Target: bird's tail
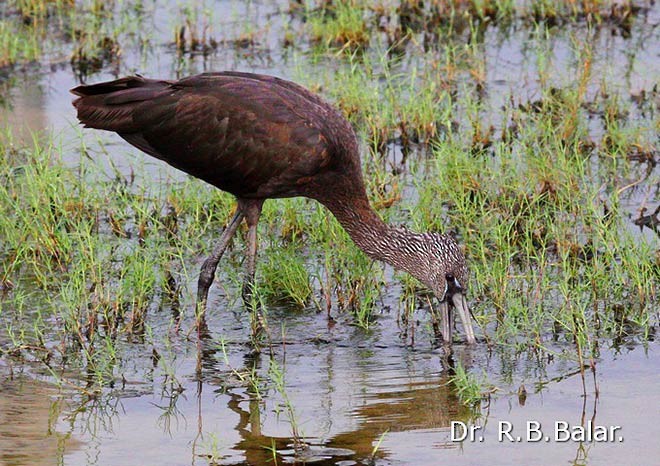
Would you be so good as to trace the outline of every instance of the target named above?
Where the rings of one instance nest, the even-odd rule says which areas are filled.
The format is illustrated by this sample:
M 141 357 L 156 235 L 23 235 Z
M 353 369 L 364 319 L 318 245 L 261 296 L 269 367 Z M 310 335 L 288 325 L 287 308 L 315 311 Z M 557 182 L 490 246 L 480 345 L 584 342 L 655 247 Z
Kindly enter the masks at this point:
M 155 97 L 167 89 L 172 83 L 168 81 L 153 80 L 144 78 L 140 76 L 132 76 L 91 85 L 81 85 L 74 88 L 69 91 L 79 97 L 72 102 L 77 111 L 77 118 L 87 127 L 125 133 L 130 133 L 134 130 L 133 115 L 140 103 Z

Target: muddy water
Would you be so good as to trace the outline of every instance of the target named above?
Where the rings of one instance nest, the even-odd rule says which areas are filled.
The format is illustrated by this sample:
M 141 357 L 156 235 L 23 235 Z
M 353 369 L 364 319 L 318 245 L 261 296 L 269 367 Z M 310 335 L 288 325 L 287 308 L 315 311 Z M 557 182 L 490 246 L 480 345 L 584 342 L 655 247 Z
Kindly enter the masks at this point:
M 8 378 L 4 373 L 0 380 L 0 465 L 26 465 L 45 466 L 62 464 L 62 459 L 65 454 L 71 453 L 81 446 L 81 443 L 64 430 L 59 429 L 60 413 L 65 395 L 55 387 L 29 377 Z
M 469 409 L 458 404 L 454 389 L 447 384 L 448 361 L 440 350 L 432 350 L 422 324 L 418 330 L 419 342 L 413 347 L 401 344 L 390 317 L 384 316 L 383 326 L 370 333 L 327 326 L 325 316 L 298 315 L 277 319 L 286 329 L 286 344 L 274 344 L 271 356 L 250 357 L 244 341 L 229 342 L 232 335 L 248 329 L 234 322 L 224 351 L 218 350 L 218 341 L 207 340 L 201 353 L 201 375 L 196 371 L 197 355 L 194 350 L 182 351 L 171 373 L 156 369 L 145 377 L 136 378 L 128 363 L 113 388 L 92 399 L 74 388 L 75 378 L 59 389 L 32 379 L 2 379 L 3 396 L 0 405 L 0 457 L 6 465 L 58 464 L 55 459 L 66 465 L 203 464 L 272 464 L 273 448 L 277 451 L 277 464 L 368 464 L 372 457 L 377 465 L 470 464 L 630 464 L 631 457 L 641 459 L 633 464 L 651 464 L 658 453 L 658 378 L 660 359 L 657 344 L 648 348 L 605 350 L 598 361 L 595 379 L 599 393 L 596 397 L 593 374 L 587 369 L 584 383 L 576 363 L 562 357 L 540 363 L 531 355 L 492 354 L 483 344 L 471 349 L 457 346 L 454 358 L 473 370 L 482 368 L 498 391 L 489 400 Z M 555 438 L 555 422 L 581 427 L 589 422 L 599 426 L 620 426 L 614 438 L 601 441 L 563 440 L 563 431 Z M 474 440 L 452 441 L 450 426 L 453 421 L 481 427 Z M 285 390 L 264 382 L 273 361 L 284 375 Z M 537 422 L 549 441 L 527 442 L 526 422 Z M 238 374 L 255 373 L 258 389 L 247 387 Z M 512 438 L 497 439 L 501 423 L 510 423 Z M 219 335 L 220 325 L 231 325 L 232 319 L 225 318 L 211 329 L 211 335 Z M 307 448 L 295 454 L 293 431 Z M 520 385 L 526 386 L 526 397 L 519 396 Z

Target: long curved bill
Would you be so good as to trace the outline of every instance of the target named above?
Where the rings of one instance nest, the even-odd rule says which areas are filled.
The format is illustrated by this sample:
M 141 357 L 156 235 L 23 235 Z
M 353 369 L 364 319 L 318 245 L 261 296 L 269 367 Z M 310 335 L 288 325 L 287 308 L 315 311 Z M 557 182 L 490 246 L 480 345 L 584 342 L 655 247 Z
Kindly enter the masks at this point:
M 452 341 L 452 327 L 451 323 L 449 305 L 447 300 L 443 300 L 439 305 L 440 329 L 441 337 L 445 343 L 451 345 Z
M 452 299 L 454 306 L 463 326 L 468 344 L 472 344 L 476 343 L 476 340 L 471 317 L 465 296 L 461 293 L 453 293 Z M 443 322 L 441 322 L 441 328 L 445 328 Z M 447 312 L 447 319 L 449 322 L 449 316 Z

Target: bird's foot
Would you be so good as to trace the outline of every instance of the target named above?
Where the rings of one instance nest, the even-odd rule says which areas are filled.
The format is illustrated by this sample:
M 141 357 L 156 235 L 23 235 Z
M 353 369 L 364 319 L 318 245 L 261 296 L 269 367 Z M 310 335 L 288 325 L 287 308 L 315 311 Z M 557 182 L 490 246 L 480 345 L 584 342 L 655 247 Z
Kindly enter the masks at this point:
M 201 268 L 199 278 L 198 276 L 197 299 L 197 308 L 199 312 L 200 309 L 205 310 L 209 289 L 214 279 L 217 262 L 209 258 L 204 263 Z
M 208 333 L 208 328 L 206 320 L 206 305 L 207 301 L 205 296 L 202 300 L 198 297 L 195 309 L 195 327 L 200 335 Z
M 260 302 L 256 287 L 254 278 L 246 278 L 243 285 L 242 290 L 242 298 L 245 306 L 251 311 L 255 309 L 260 306 Z
M 251 328 L 251 340 L 252 346 L 255 352 L 259 353 L 264 343 L 270 345 L 270 336 L 268 331 L 268 327 L 266 319 L 262 311 L 261 307 L 251 310 L 250 324 Z
M 259 298 L 254 279 L 249 278 L 245 280 L 242 290 L 242 298 L 246 307 L 250 313 L 251 341 L 253 348 L 255 352 L 260 352 L 264 342 L 270 342 L 267 323 L 263 310 L 263 304 Z

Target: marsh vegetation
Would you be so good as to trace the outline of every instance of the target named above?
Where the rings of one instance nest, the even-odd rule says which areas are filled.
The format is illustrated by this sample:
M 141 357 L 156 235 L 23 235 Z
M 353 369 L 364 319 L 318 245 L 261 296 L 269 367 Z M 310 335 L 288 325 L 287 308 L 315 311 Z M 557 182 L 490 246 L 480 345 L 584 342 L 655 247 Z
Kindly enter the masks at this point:
M 389 464 L 429 457 L 460 462 L 480 457 L 437 448 L 408 451 L 404 433 L 429 444 L 441 443 L 449 421 L 506 416 L 506 403 L 534 406 L 534 396 L 553 400 L 555 385 L 566 383 L 582 414 L 595 412 L 603 383 L 633 374 L 642 386 L 660 366 L 656 340 L 660 310 L 660 178 L 658 140 L 660 125 L 660 7 L 653 1 L 351 0 L 153 2 L 137 0 L 16 0 L 0 3 L 0 293 L 0 378 L 35 378 L 62 387 L 53 410 L 56 428 L 90 445 L 59 443 L 64 465 L 111 462 L 114 442 L 131 442 L 129 430 L 112 429 L 130 406 L 146 413 L 125 421 L 131 427 L 145 422 L 181 441 L 163 451 L 138 453 L 177 461 L 240 464 L 351 460 L 359 464 Z M 194 288 L 201 263 L 232 213 L 233 198 L 142 155 L 111 135 L 89 133 L 77 127 L 67 90 L 80 81 L 92 82 L 133 73 L 163 78 L 229 68 L 278 75 L 303 84 L 336 104 L 352 123 L 362 144 L 363 167 L 371 201 L 383 219 L 419 230 L 450 231 L 464 248 L 472 271 L 468 297 L 482 337 L 476 348 L 457 347 L 452 361 L 433 339 L 430 296 L 414 280 L 366 258 L 324 208 L 304 199 L 268 201 L 261 221 L 257 298 L 265 313 L 270 331 L 261 356 L 250 354 L 250 321 L 240 300 L 244 230 L 221 263 L 209 300 L 208 328 L 201 336 L 195 327 Z M 639 442 L 560 452 L 576 464 L 630 454 L 629 447 L 650 448 L 648 433 Z M 640 372 L 611 362 L 633 359 Z M 144 431 L 146 446 L 158 441 L 155 432 Z M 200 422 L 206 409 L 214 412 L 210 425 Z M 639 395 L 640 402 L 657 403 L 658 398 Z

